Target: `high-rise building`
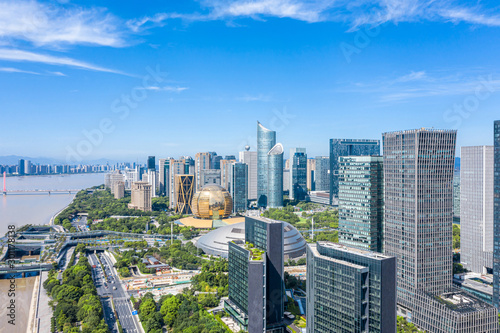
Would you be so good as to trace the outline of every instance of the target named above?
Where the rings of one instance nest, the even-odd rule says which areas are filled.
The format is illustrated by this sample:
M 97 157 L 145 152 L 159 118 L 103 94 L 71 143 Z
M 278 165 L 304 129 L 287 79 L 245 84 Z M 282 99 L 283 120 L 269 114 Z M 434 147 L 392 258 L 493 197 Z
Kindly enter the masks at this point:
M 156 170 L 155 161 L 155 156 L 149 156 L 147 162 L 147 166 L 148 170 Z
M 166 186 L 169 190 L 169 201 L 170 209 L 175 209 L 176 205 L 175 184 L 175 180 L 177 175 L 182 175 L 186 174 L 186 161 L 183 159 L 176 160 L 172 158 L 169 162 L 169 182 Z
M 286 192 L 290 193 L 290 169 L 283 168 L 283 191 Z
M 330 165 L 329 157 L 325 156 L 316 156 L 315 171 L 314 175 L 315 181 L 315 186 L 314 191 L 330 191 L 329 183 L 330 179 L 329 178 L 329 169 Z
M 257 202 L 259 207 L 266 207 L 268 204 L 268 154 L 271 149 L 275 146 L 276 142 L 276 132 L 270 130 L 266 128 L 259 122 L 257 122 Z
M 157 181 L 157 173 L 155 169 L 148 169 L 147 174 L 148 183 L 151 185 L 151 195 L 152 197 L 156 197 Z
M 118 182 L 114 182 L 112 188 L 112 192 L 114 196 L 115 199 L 120 199 L 124 197 L 125 186 L 124 181 L 116 181 Z
M 369 251 L 382 252 L 383 220 L 383 158 L 380 156 L 349 156 L 339 158 L 339 243 L 344 245 Z
M 363 333 L 396 333 L 396 258 L 368 251 L 356 249 L 329 242 L 319 242 L 315 244 L 307 244 L 307 328 L 306 333 L 350 333 L 354 332 Z
M 166 158 L 168 159 L 161 158 L 163 159 L 159 159 L 159 195 L 164 196 L 168 195 L 168 187 L 169 181 L 168 183 L 169 173 L 169 163 L 171 159 L 172 158 Z
M 455 170 L 454 172 L 453 185 L 453 211 L 454 217 L 453 215 L 454 222 L 460 222 L 460 195 L 461 189 L 460 170 Z
M 257 151 L 249 151 L 250 147 L 247 145 L 248 149 L 239 153 L 239 161 L 248 165 L 248 200 L 257 200 Z
M 23 159 L 19 159 L 18 168 L 18 174 L 21 175 L 25 175 L 25 160 Z
M 333 204 L 333 198 L 338 196 L 338 158 L 342 156 L 363 156 L 380 155 L 380 140 L 356 139 L 330 139 L 330 204 Z
M 230 178 L 230 173 L 231 165 L 237 161 L 235 159 L 229 160 L 224 159 L 220 161 L 221 182 L 221 186 L 225 188 L 226 189 L 228 189 Z
M 307 160 L 307 177 L 306 184 L 308 191 L 314 191 L 315 189 L 315 176 L 316 164 L 316 160 L 311 158 L 310 158 L 308 159 Z
M 292 200 L 304 200 L 307 193 L 307 156 L 305 148 L 290 148 L 290 163 L 289 167 L 290 173 L 289 175 L 290 179 L 290 187 L 289 198 Z
M 175 175 L 175 188 L 176 206 L 175 210 L 176 214 L 192 214 L 192 206 L 191 206 L 194 193 L 194 175 Z
M 494 159 L 494 146 L 461 147 L 461 167 L 460 174 L 461 186 L 460 203 L 461 207 L 460 212 L 461 218 L 460 223 L 461 229 L 460 236 L 461 262 L 466 269 L 477 273 L 486 274 L 493 266 L 493 207 Z
M 132 209 L 136 209 L 146 211 L 152 211 L 151 194 L 151 185 L 146 182 L 140 181 L 132 183 L 131 194 L 131 202 L 128 206 Z
M 221 170 L 219 169 L 203 169 L 205 170 L 201 170 L 200 184 L 202 189 L 205 185 L 211 184 L 214 184 L 221 185 Z
M 201 153 L 197 153 L 195 156 L 195 171 L 196 179 L 195 184 L 196 182 L 196 191 L 199 191 L 203 186 L 203 184 L 201 184 L 201 171 L 207 169 L 211 169 L 211 154 L 208 152 L 203 152 Z
M 212 163 L 212 169 L 220 169 L 220 162 L 223 158 L 222 156 L 214 155 L 213 157 L 212 155 L 212 160 L 211 165 Z
M 235 163 L 230 164 L 230 172 L 228 186 L 227 190 L 229 191 L 233 200 L 233 212 L 242 212 L 246 211 L 248 204 L 248 165 L 244 163 Z
M 228 243 L 229 247 L 228 258 L 228 282 L 229 294 L 224 306 L 227 312 L 235 319 L 239 326 L 250 333 L 277 332 L 284 332 L 283 322 L 284 310 L 284 227 L 283 222 L 260 217 L 245 217 L 245 243 L 241 240 L 236 240 Z
M 27 160 L 25 160 L 24 163 L 24 173 L 27 174 L 32 174 L 32 166 L 31 161 Z
M 493 267 L 493 305 L 498 309 L 500 309 L 500 120 L 494 121 L 494 244 Z
M 456 130 L 423 129 L 383 133 L 384 157 L 383 163 L 384 175 L 385 210 L 384 219 L 384 250 L 385 254 L 397 257 L 397 293 L 398 311 L 409 320 L 425 331 L 432 332 L 498 332 L 498 322 L 496 309 L 452 285 L 452 260 L 453 178 L 456 136 Z
M 272 208 L 276 208 L 283 207 L 283 156 L 284 150 L 282 144 L 278 143 L 269 151 L 268 156 L 268 172 L 267 193 L 268 191 L 267 200 L 267 207 Z

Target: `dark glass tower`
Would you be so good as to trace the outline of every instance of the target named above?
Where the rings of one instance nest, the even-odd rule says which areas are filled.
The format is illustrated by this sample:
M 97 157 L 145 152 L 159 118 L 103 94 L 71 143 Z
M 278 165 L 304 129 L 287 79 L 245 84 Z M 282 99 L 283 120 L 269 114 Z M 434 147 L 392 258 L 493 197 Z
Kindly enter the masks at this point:
M 283 147 L 281 143 L 278 143 L 269 151 L 268 156 L 268 172 L 267 207 L 272 208 L 283 207 Z
M 500 120 L 494 121 L 494 232 L 493 267 L 493 305 L 498 309 L 500 309 L 500 241 Z
M 338 196 L 338 158 L 342 156 L 361 156 L 380 155 L 380 140 L 358 139 L 351 140 L 349 139 L 330 139 L 330 205 L 333 201 L 333 198 Z
M 147 162 L 147 166 L 148 170 L 155 170 L 155 156 L 149 156 Z
M 304 200 L 307 193 L 307 156 L 305 148 L 292 148 L 290 151 L 290 199 L 295 200 Z
M 276 132 L 268 129 L 258 122 L 257 125 L 257 201 L 259 207 L 267 207 L 268 197 L 268 154 L 271 149 L 275 146 L 276 142 Z

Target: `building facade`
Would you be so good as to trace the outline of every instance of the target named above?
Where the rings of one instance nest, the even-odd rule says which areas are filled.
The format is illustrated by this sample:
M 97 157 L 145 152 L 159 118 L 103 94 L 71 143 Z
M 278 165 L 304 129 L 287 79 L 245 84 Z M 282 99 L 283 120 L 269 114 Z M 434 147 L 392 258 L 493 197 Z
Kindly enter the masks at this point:
M 383 234 L 383 158 L 380 156 L 350 156 L 348 157 L 339 157 L 339 243 L 348 246 L 370 251 L 382 252 Z
M 330 204 L 333 204 L 333 198 L 338 196 L 338 158 L 342 156 L 363 156 L 380 155 L 380 140 L 358 139 L 330 139 L 330 155 L 329 159 L 330 163 Z
M 248 200 L 257 200 L 257 151 L 252 151 L 246 150 L 239 153 L 239 161 L 248 165 Z
M 290 148 L 290 163 L 289 167 L 290 173 L 290 189 L 289 198 L 292 200 L 304 200 L 307 193 L 307 165 L 308 161 L 306 152 L 306 148 Z
M 195 172 L 196 180 L 195 179 L 196 186 L 196 191 L 199 191 L 203 186 L 201 179 L 202 175 L 202 170 L 209 169 L 211 169 L 211 165 L 212 155 L 208 152 L 200 152 L 202 153 L 197 153 L 195 156 Z
M 219 169 L 203 169 L 205 170 L 201 170 L 201 174 L 200 181 L 201 188 L 200 189 L 206 185 L 210 184 L 214 184 L 221 185 L 221 170 Z
M 456 135 L 456 130 L 423 129 L 383 133 L 384 159 L 383 163 L 384 173 L 385 210 L 384 219 L 384 250 L 385 254 L 397 257 L 397 292 L 398 312 L 423 330 L 433 333 L 457 332 L 498 332 L 498 322 L 496 310 L 487 304 L 454 287 L 452 282 L 452 243 L 453 199 L 453 181 Z
M 229 243 L 228 256 L 228 281 L 229 295 L 224 304 L 225 309 L 238 323 L 242 328 L 250 333 L 273 332 L 285 332 L 283 324 L 284 312 L 284 271 L 283 242 L 284 228 L 282 222 L 260 217 L 245 217 L 245 242 L 238 240 Z
M 228 186 L 228 190 L 233 200 L 233 213 L 241 212 L 245 212 L 247 210 L 248 202 L 248 182 L 249 176 L 248 165 L 244 163 L 232 163 L 231 166 Z
M 272 208 L 276 208 L 283 207 L 283 156 L 284 150 L 282 145 L 278 142 L 268 153 L 268 160 L 267 167 L 268 171 L 267 194 L 267 207 Z
M 329 157 L 325 156 L 316 156 L 315 158 L 316 164 L 315 162 L 314 182 L 315 184 L 314 191 L 329 191 L 330 189 L 329 184 L 330 180 L 329 175 L 329 169 L 330 165 Z
M 492 271 L 493 263 L 493 207 L 494 159 L 494 146 L 476 146 L 474 147 L 461 147 L 461 164 L 460 177 L 461 183 L 460 206 L 461 217 L 460 224 L 461 228 L 460 235 L 461 262 L 466 269 L 478 273 L 485 274 Z
M 314 191 L 315 189 L 315 177 L 316 163 L 316 159 L 309 158 L 308 160 L 307 158 L 307 187 L 308 191 Z
M 500 120 L 494 121 L 494 236 L 494 241 L 493 274 L 493 305 L 498 309 L 500 309 Z
M 141 210 L 146 211 L 152 211 L 151 194 L 151 185 L 147 182 L 140 181 L 132 183 L 131 194 L 131 202 L 128 208 Z
M 276 132 L 270 130 L 266 128 L 259 122 L 257 122 L 257 202 L 259 207 L 266 207 L 268 200 L 268 154 L 271 149 L 275 146 L 276 142 Z
M 396 258 L 376 253 L 343 246 L 335 243 L 327 242 L 319 242 L 315 244 L 307 244 L 307 333 L 396 333 Z
M 176 208 L 175 209 L 176 214 L 192 214 L 192 203 L 194 192 L 194 175 L 177 175 L 175 179 Z

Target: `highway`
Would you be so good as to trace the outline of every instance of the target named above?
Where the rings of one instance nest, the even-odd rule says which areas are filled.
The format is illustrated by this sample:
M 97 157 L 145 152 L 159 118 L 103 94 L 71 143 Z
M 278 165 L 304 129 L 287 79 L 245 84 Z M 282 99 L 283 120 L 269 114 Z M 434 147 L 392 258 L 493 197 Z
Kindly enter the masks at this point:
M 139 325 L 132 314 L 133 310 L 129 301 L 127 292 L 123 289 L 118 277 L 116 275 L 109 257 L 102 253 L 98 253 L 99 257 L 104 267 L 107 278 L 105 278 L 101 268 L 96 254 L 89 255 L 89 263 L 97 267 L 92 269 L 94 281 L 97 291 L 103 302 L 104 314 L 105 319 L 112 333 L 118 332 L 115 322 L 118 319 L 123 329 L 123 333 L 140 333 Z M 114 302 L 115 308 L 118 318 L 114 318 L 114 316 L 111 305 L 111 298 Z

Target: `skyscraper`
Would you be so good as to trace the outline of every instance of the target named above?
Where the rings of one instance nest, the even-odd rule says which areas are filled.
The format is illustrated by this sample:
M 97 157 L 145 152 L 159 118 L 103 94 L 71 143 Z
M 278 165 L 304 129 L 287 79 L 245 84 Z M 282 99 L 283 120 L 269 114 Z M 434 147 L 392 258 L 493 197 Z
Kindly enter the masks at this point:
M 239 163 L 235 162 L 230 165 L 230 169 L 228 187 L 227 189 L 231 195 L 233 202 L 233 212 L 242 212 L 246 211 L 248 204 L 248 165 L 244 163 Z
M 20 159 L 18 165 L 18 174 L 21 175 L 25 175 L 25 161 L 24 159 Z
M 272 208 L 276 208 L 283 207 L 283 156 L 284 150 L 282 144 L 278 142 L 268 153 L 268 166 L 267 171 L 268 175 L 267 198 L 267 207 Z
M 338 197 L 338 158 L 342 156 L 363 156 L 380 155 L 380 140 L 356 139 L 352 140 L 348 139 L 330 139 L 330 205 L 333 201 L 333 197 Z
M 194 193 L 194 175 L 175 175 L 175 188 L 176 206 L 175 210 L 176 214 L 192 214 L 192 206 L 191 206 Z
M 452 286 L 452 258 L 453 180 L 456 134 L 454 130 L 417 129 L 383 134 L 384 156 L 383 164 L 384 172 L 385 211 L 384 226 L 384 250 L 385 254 L 397 257 L 397 299 L 399 311 L 419 327 L 429 332 L 498 332 L 498 322 L 496 311 L 493 307 Z
M 307 244 L 307 333 L 350 333 L 355 332 L 362 333 L 366 332 L 375 333 L 396 333 L 396 258 L 371 252 L 348 247 L 329 242 L 319 242 L 315 244 Z
M 147 162 L 147 166 L 148 170 L 154 170 L 156 169 L 155 164 L 155 156 L 149 156 Z
M 307 175 L 306 186 L 308 190 L 313 191 L 315 190 L 315 176 L 316 164 L 316 160 L 311 158 L 310 158 L 308 159 L 307 160 Z
M 329 169 L 330 165 L 329 157 L 325 156 L 316 156 L 315 161 L 316 159 L 315 174 L 314 172 L 315 180 L 315 191 L 329 191 L 330 189 L 329 184 L 330 180 L 329 175 Z
M 493 280 L 493 305 L 498 309 L 500 309 L 500 120 L 494 121 L 494 235 Z
M 200 185 L 200 189 L 209 184 L 214 184 L 221 185 L 221 170 L 217 169 L 203 169 L 205 170 L 201 170 Z
M 197 153 L 195 156 L 195 168 L 196 182 L 195 180 L 196 186 L 196 191 L 199 191 L 203 186 L 203 184 L 201 184 L 201 171 L 207 169 L 211 169 L 211 155 L 208 151 L 204 153 Z
M 370 251 L 382 252 L 383 220 L 383 158 L 380 156 L 349 156 L 347 157 L 339 157 L 339 243 L 348 246 Z
M 245 219 L 245 242 L 237 240 L 228 243 L 229 247 L 228 258 L 228 282 L 229 294 L 224 306 L 227 312 L 237 321 L 239 325 L 250 333 L 273 332 L 283 332 L 284 298 L 284 227 L 282 222 L 262 217 L 247 217 Z
M 460 197 L 461 209 L 461 218 L 460 223 L 461 229 L 460 236 L 461 262 L 466 269 L 482 274 L 486 274 L 488 268 L 492 270 L 493 264 L 493 214 L 494 152 L 494 146 L 476 146 L 474 147 L 461 147 L 461 192 Z
M 276 132 L 270 130 L 266 128 L 259 122 L 257 122 L 257 199 L 259 207 L 266 207 L 268 204 L 268 154 L 271 149 L 275 146 L 276 142 Z
M 172 158 L 169 158 L 165 159 L 159 159 L 159 191 L 161 196 L 165 196 L 168 195 L 169 189 L 168 190 L 169 180 L 168 182 L 169 174 L 169 163 L 171 159 Z
M 248 145 L 245 149 L 245 151 L 239 152 L 239 161 L 248 165 L 248 200 L 257 200 L 257 151 L 249 151 L 250 147 Z
M 292 200 L 304 200 L 307 193 L 307 156 L 305 148 L 290 148 L 290 189 L 289 198 Z
M 151 202 L 151 185 L 146 182 L 140 181 L 132 183 L 131 194 L 131 203 L 127 206 L 132 209 L 137 209 L 145 211 L 152 211 Z

